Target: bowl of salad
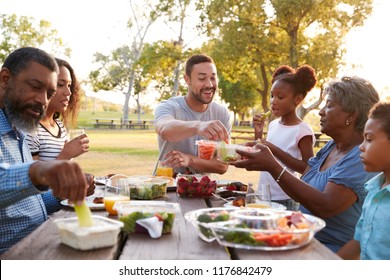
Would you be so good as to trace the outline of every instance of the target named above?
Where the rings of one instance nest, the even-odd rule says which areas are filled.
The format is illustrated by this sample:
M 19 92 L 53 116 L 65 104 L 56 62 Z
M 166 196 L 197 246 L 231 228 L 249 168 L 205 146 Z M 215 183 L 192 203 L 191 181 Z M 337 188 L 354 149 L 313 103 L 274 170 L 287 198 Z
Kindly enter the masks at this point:
M 176 214 L 180 212 L 180 207 L 178 203 L 171 203 L 163 201 L 128 201 L 126 202 L 119 202 L 115 203 L 114 208 L 118 213 L 118 220 L 124 223 L 122 230 L 127 234 L 140 233 L 147 233 L 154 238 L 161 236 L 161 234 L 171 234 Z
M 257 226 L 263 223 L 254 223 L 254 219 L 250 219 L 248 213 L 240 217 L 236 217 L 226 222 L 216 223 L 210 224 L 210 228 L 219 244 L 223 246 L 245 249 L 264 250 L 270 251 L 287 250 L 301 247 L 309 243 L 317 232 L 321 230 L 325 227 L 325 221 L 317 217 L 299 212 L 287 211 L 275 211 L 275 226 L 265 228 Z
M 200 209 L 188 212 L 184 216 L 186 220 L 190 222 L 197 231 L 198 235 L 203 241 L 210 242 L 214 241 L 216 239 L 210 227 L 212 223 L 224 222 L 229 220 L 233 217 L 231 215 L 232 209 L 223 208 L 223 207 L 221 208 L 208 208 Z

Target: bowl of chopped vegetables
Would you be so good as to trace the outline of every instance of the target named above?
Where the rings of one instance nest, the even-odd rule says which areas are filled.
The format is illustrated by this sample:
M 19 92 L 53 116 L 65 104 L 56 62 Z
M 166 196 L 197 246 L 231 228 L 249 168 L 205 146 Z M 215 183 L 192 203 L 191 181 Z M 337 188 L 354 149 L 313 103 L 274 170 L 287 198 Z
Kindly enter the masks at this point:
M 228 163 L 230 162 L 234 162 L 243 158 L 237 152 L 237 150 L 249 152 L 253 152 L 257 151 L 257 149 L 253 147 L 236 144 L 226 144 L 226 143 L 222 141 L 217 143 L 217 159 L 224 162 Z
M 113 185 L 117 187 L 123 187 L 125 186 L 129 188 L 130 196 L 131 200 L 150 200 L 166 196 L 168 182 L 169 184 L 171 180 L 169 178 L 148 176 L 128 176 L 117 179 L 114 183 L 111 181 L 108 182 L 109 185 Z
M 124 227 L 122 229 L 124 232 L 129 234 L 136 233 L 148 233 L 148 231 L 151 236 L 151 229 L 155 230 L 155 227 L 150 227 L 152 228 L 145 227 L 145 223 L 140 222 L 140 220 L 144 220 L 152 218 L 156 218 L 156 223 L 162 222 L 162 225 L 160 234 L 166 234 L 171 233 L 173 227 L 176 214 L 180 212 L 180 207 L 178 203 L 171 203 L 163 201 L 128 201 L 126 202 L 118 202 L 114 205 L 114 209 L 118 212 L 118 220 L 124 223 Z
M 317 232 L 321 230 L 325 227 L 325 221 L 317 217 L 299 212 L 287 211 L 275 211 L 275 226 L 264 228 L 257 226 L 258 224 L 252 222 L 256 219 L 250 219 L 248 213 L 244 215 L 239 215 L 226 222 L 216 223 L 210 224 L 210 228 L 219 244 L 223 246 L 245 249 L 265 250 L 269 251 L 284 250 L 292 249 L 301 247 L 309 243 Z
M 215 240 L 215 236 L 210 228 L 210 224 L 214 223 L 227 221 L 231 219 L 231 213 L 234 209 L 220 208 L 206 208 L 204 209 L 200 209 L 188 212 L 184 214 L 185 219 L 191 223 L 197 231 L 199 237 L 203 240 L 207 242 L 211 242 Z

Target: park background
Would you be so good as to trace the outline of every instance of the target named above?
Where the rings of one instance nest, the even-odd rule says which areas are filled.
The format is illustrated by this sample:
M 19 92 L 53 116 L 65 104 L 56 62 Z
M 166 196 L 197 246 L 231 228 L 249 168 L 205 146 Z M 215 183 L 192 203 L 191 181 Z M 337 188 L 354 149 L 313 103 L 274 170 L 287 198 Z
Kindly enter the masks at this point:
M 75 69 L 83 84 L 84 95 L 78 126 L 86 129 L 91 141 L 91 151 L 76 159 L 86 171 L 101 176 L 111 173 L 138 174 L 151 174 L 157 157 L 157 137 L 153 129 L 144 130 L 95 130 L 91 124 L 94 118 L 153 119 L 153 108 L 161 100 L 186 91 L 182 80 L 184 60 L 193 52 L 205 51 L 212 54 L 216 61 L 219 73 L 221 90 L 216 99 L 228 106 L 232 113 L 235 126 L 241 120 L 250 120 L 254 113 L 269 110 L 269 80 L 272 69 L 281 64 L 288 64 L 295 67 L 306 62 L 314 66 L 319 76 L 319 86 L 306 98 L 308 110 L 298 112 L 318 132 L 318 110 L 323 100 L 317 99 L 326 83 L 332 79 L 344 75 L 358 75 L 370 80 L 379 91 L 383 100 L 389 97 L 389 86 L 387 66 L 390 61 L 388 49 L 390 45 L 384 33 L 385 27 L 389 25 L 390 0 L 290 1 L 240 1 L 144 0 L 115 0 L 56 1 L 42 0 L 0 0 L 0 44 L 0 61 L 7 53 L 17 47 L 34 44 L 68 60 Z M 230 167 L 222 178 L 256 182 L 258 174 Z M 169 5 L 155 22 L 148 21 L 148 7 L 159 3 Z M 197 3 L 210 4 L 204 25 L 200 27 L 201 15 L 195 8 Z M 302 10 L 302 16 L 297 20 L 300 31 L 286 36 L 289 23 L 295 24 L 294 20 Z M 269 9 L 271 2 L 278 10 L 273 13 L 259 6 L 263 2 Z M 114 72 L 121 73 L 120 82 L 109 75 Z M 263 15 L 266 20 L 262 23 L 257 22 Z M 331 10 L 325 10 L 327 5 L 332 6 Z M 132 80 L 128 78 L 136 74 Z M 353 10 L 350 5 L 356 5 Z M 142 74 L 146 71 L 149 76 Z

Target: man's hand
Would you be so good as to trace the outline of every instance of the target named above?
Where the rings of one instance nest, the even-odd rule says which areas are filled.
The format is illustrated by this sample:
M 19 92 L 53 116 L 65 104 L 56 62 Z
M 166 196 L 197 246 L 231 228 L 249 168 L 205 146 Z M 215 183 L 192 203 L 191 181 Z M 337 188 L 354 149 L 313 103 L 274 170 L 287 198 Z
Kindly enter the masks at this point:
M 191 155 L 185 154 L 179 151 L 171 151 L 164 156 L 164 163 L 168 166 L 170 166 L 174 168 L 184 167 L 188 167 L 190 163 Z
M 55 160 L 53 161 L 38 161 L 32 164 L 29 171 L 30 178 L 33 184 L 37 186 L 40 185 L 48 185 L 53 191 L 53 195 L 64 199 L 68 199 L 70 204 L 75 202 L 79 206 L 84 199 L 86 195 L 88 187 L 89 187 L 85 176 L 78 164 L 74 162 L 65 160 Z
M 216 141 L 218 140 L 222 140 L 228 143 L 229 139 L 229 133 L 224 125 L 218 120 L 212 120 L 214 121 L 201 122 L 199 123 L 198 130 L 198 135 L 202 136 L 207 139 Z

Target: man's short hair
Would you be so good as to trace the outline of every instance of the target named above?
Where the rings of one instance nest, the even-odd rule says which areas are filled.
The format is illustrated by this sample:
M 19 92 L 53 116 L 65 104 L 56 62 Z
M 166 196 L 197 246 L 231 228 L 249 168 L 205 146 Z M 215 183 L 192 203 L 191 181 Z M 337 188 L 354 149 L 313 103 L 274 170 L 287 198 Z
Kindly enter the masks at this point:
M 59 73 L 59 69 L 57 64 L 55 58 L 46 52 L 40 49 L 32 47 L 24 47 L 16 50 L 9 55 L 5 60 L 1 68 L 6 68 L 10 71 L 12 75 L 16 75 L 29 66 L 31 62 L 36 62 L 47 68 L 53 72 Z
M 201 63 L 208 62 L 214 64 L 215 64 L 213 60 L 210 56 L 203 54 L 197 54 L 192 56 L 187 60 L 185 68 L 185 72 L 187 76 L 191 76 L 192 70 L 194 66 L 195 65 Z

